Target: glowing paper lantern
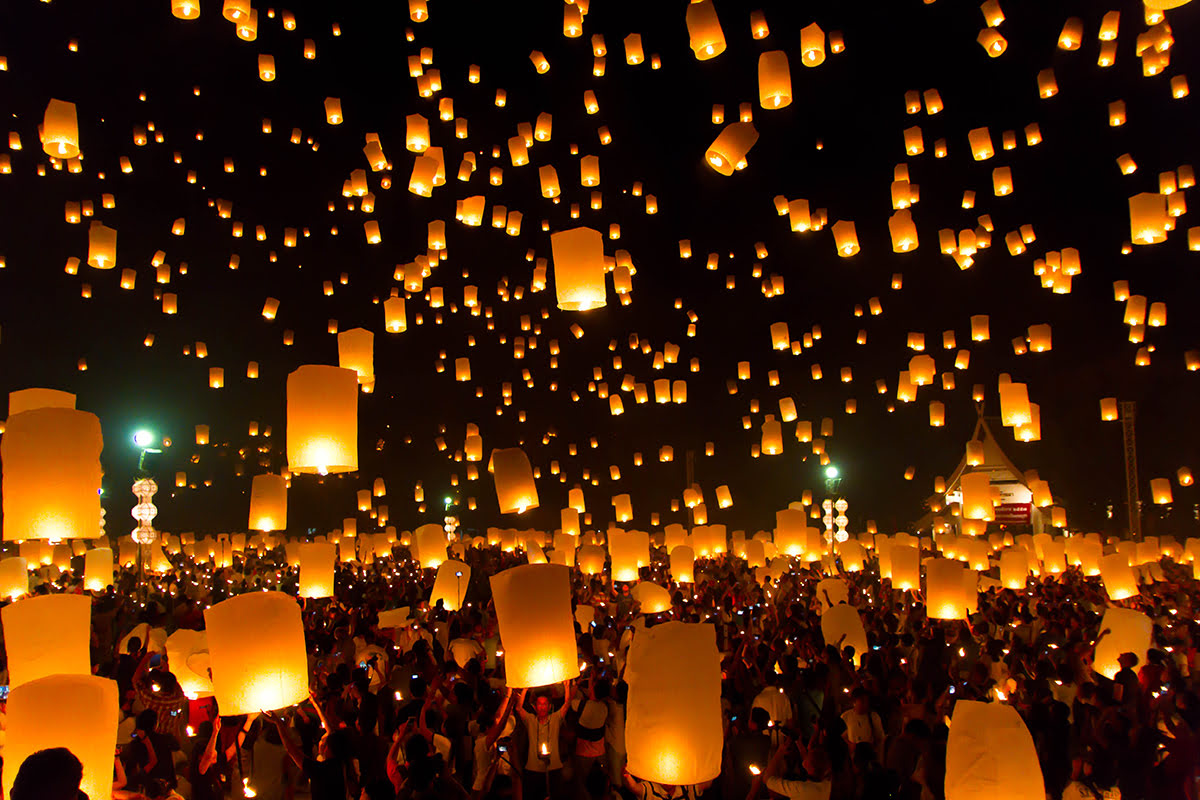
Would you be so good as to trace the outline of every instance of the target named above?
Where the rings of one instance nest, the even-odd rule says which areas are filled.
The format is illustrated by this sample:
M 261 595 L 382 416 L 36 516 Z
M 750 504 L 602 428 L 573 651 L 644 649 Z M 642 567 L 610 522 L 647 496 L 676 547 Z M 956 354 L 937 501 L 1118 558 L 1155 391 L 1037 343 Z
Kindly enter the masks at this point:
M 1167 229 L 1170 222 L 1167 212 L 1166 196 L 1159 193 L 1142 192 L 1129 198 L 1130 223 L 1131 227 L 1131 239 L 1134 244 L 1145 245 L 1163 242 L 1167 237 Z
M 801 29 L 801 39 L 802 63 L 807 67 L 817 67 L 825 61 L 825 34 L 822 28 L 815 22 Z
M 46 154 L 63 160 L 76 158 L 80 154 L 77 116 L 75 103 L 51 99 L 45 109 L 41 134 L 43 149 Z
M 908 544 L 894 544 L 891 549 L 892 584 L 894 588 L 902 590 L 920 589 L 920 551 L 916 546 Z
M 507 685 L 516 688 L 544 687 L 579 675 L 571 602 L 570 575 L 568 568 L 554 564 L 528 564 L 511 568 L 492 576 L 491 583 L 497 621 L 505 655 L 505 678 Z
M 651 582 L 643 581 L 635 585 L 631 591 L 631 595 L 640 605 L 640 612 L 644 614 L 657 614 L 671 610 L 672 606 L 670 594 L 665 588 Z
M 790 105 L 793 99 L 789 65 L 786 52 L 779 50 L 760 53 L 758 64 L 758 73 L 760 104 L 765 109 L 778 109 Z
M 848 604 L 839 604 L 833 606 L 823 613 L 820 618 L 822 635 L 827 644 L 835 645 L 841 640 L 841 648 L 854 647 L 854 663 L 857 668 L 863 654 L 868 650 L 867 636 L 860 616 L 856 608 Z
M 693 548 L 687 545 L 679 545 L 670 549 L 670 572 L 672 579 L 679 583 L 694 583 L 694 562 L 695 556 Z
M 1000 559 L 1000 575 L 1001 585 L 1005 588 L 1019 590 L 1025 589 L 1029 573 L 1029 558 L 1027 554 L 1022 548 L 1015 547 L 1002 551 Z
M 626 740 L 629 773 L 641 779 L 669 785 L 691 785 L 710 781 L 720 775 L 723 737 L 720 701 L 720 658 L 716 645 L 714 628 L 710 625 L 669 622 L 638 631 L 630 648 L 625 676 L 629 689 L 627 705 Z
M 284 530 L 287 526 L 287 479 L 280 475 L 263 474 L 254 476 L 252 480 L 248 526 L 250 530 L 265 531 Z
M 945 793 L 947 800 L 1017 800 L 1043 796 L 1045 792 L 1041 769 L 1032 738 L 1016 708 L 1005 704 L 960 700 L 955 705 L 951 720 L 946 756 Z
M 499 506 L 501 513 L 522 513 L 528 509 L 537 508 L 539 504 L 537 489 L 528 457 L 520 448 L 493 449 L 490 459 Z
M 1139 593 L 1136 575 L 1129 562 L 1129 556 L 1122 552 L 1117 552 L 1101 557 L 1099 564 L 1100 575 L 1106 591 L 1111 600 L 1122 600 L 1133 596 Z
M 337 554 L 335 544 L 327 542 L 314 542 L 312 543 L 301 543 L 299 547 L 300 571 L 299 596 L 307 598 L 321 598 L 334 596 L 335 563 Z
M 439 566 L 429 600 L 429 604 L 432 609 L 440 599 L 446 611 L 456 611 L 460 609 L 469 588 L 471 575 L 471 567 L 462 561 L 452 560 L 444 560 Z
M 113 754 L 116 746 L 119 715 L 119 690 L 115 681 L 90 675 L 56 674 L 19 686 L 13 686 L 7 705 L 5 757 L 3 788 L 6 797 L 11 797 L 12 787 L 22 761 L 37 751 L 58 747 L 66 748 L 82 762 L 83 770 L 80 791 L 90 798 L 108 798 L 112 796 L 113 770 Z
M 361 328 L 355 328 L 337 333 L 337 337 L 340 368 L 355 370 L 360 383 L 374 377 L 373 360 L 373 347 L 374 333 Z
M 38 408 L 9 416 L 0 445 L 0 459 L 3 465 L 3 532 L 5 540 L 95 538 L 101 534 L 99 523 L 101 516 L 99 491 L 101 482 L 100 455 L 103 445 L 99 420 L 94 414 L 67 408 Z
M 0 612 L 3 625 L 9 672 L 9 685 L 14 688 L 25 683 L 55 674 L 91 675 L 90 642 L 91 618 L 91 599 L 85 595 L 53 594 L 28 598 L 5 606 Z
M 209 662 L 209 655 L 207 647 L 207 636 L 205 632 L 181 628 L 172 633 L 166 640 L 165 647 L 170 671 L 176 678 L 182 691 L 190 698 L 207 697 L 212 695 L 212 683 L 208 676 Z
M 436 524 L 425 524 L 417 528 L 413 535 L 413 554 L 421 568 L 438 568 L 447 558 L 447 548 L 446 534 L 443 526 Z
M 1120 669 L 1118 658 L 1125 653 L 1132 653 L 1138 657 L 1140 665 L 1146 663 L 1147 654 L 1152 642 L 1153 623 L 1146 615 L 1136 610 L 1114 607 L 1108 607 L 1104 614 L 1100 630 L 1110 630 L 1096 643 L 1093 667 L 1094 671 L 1110 679 L 1114 678 Z
M 729 176 L 737 169 L 743 168 L 746 164 L 746 156 L 757 140 L 759 135 L 752 123 L 739 121 L 726 126 L 708 148 L 705 157 L 712 168 L 722 175 Z
M 581 572 L 586 575 L 593 575 L 602 574 L 605 568 L 606 556 L 604 549 L 598 546 L 589 544 L 581 546 L 576 555 L 576 561 Z
M 113 554 L 111 548 L 96 548 L 86 552 L 84 566 L 84 583 L 86 590 L 94 592 L 102 592 L 112 583 L 113 573 Z
M 605 270 L 602 234 L 598 231 L 584 226 L 552 234 L 551 239 L 555 284 L 558 306 L 561 310 L 578 311 L 602 307 L 606 304 Z
M 287 443 L 288 469 L 293 472 L 309 473 L 352 472 L 358 470 L 357 437 L 357 411 L 358 377 L 354 370 L 322 365 L 304 365 L 289 374 L 287 384 Z
M 689 35 L 691 48 L 697 60 L 704 61 L 720 55 L 726 48 L 726 41 L 712 0 L 699 0 L 688 5 L 686 13 L 686 23 Z
M 204 614 L 209 648 L 214 692 L 222 714 L 235 715 L 282 708 L 302 702 L 308 695 L 308 667 L 303 625 L 299 606 L 294 598 L 279 591 L 242 593 L 206 609 Z
M 19 556 L 6 558 L 0 561 L 0 597 L 13 600 L 29 592 L 29 582 L 28 559 Z
M 926 570 L 926 603 L 928 616 L 933 619 L 966 619 L 970 610 L 964 590 L 964 567 L 960 562 L 947 559 L 936 559 L 928 563 Z M 974 607 L 974 601 L 969 606 Z

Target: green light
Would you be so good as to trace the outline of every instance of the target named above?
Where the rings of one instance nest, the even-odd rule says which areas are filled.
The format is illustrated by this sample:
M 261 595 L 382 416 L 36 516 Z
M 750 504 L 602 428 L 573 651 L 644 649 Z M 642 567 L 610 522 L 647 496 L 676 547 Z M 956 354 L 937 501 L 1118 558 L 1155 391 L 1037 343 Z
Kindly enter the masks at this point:
M 133 440 L 135 445 L 141 448 L 147 448 L 154 442 L 154 436 L 152 432 L 142 429 L 144 430 L 138 430 L 133 436 Z
M 833 466 L 830 466 L 825 469 L 825 477 L 831 479 L 837 478 L 839 475 L 839 471 L 837 467 Z
M 444 504 L 448 506 L 452 504 L 452 502 L 453 502 L 451 497 L 448 496 L 444 498 Z

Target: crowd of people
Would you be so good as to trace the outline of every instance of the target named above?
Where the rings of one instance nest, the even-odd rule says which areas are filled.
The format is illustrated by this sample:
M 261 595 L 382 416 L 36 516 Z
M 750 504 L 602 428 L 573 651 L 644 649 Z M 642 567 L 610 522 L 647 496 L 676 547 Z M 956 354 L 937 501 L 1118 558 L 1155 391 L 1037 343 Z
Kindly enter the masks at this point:
M 822 638 L 816 584 L 826 576 L 799 563 L 776 582 L 763 582 L 735 555 L 697 562 L 696 584 L 671 583 L 661 563 L 642 570 L 672 593 L 672 610 L 643 615 L 628 584 L 572 572 L 577 613 L 580 676 L 557 686 L 515 690 L 505 686 L 503 647 L 492 610 L 488 576 L 525 561 L 523 555 L 486 547 L 465 551 L 473 573 L 458 611 L 427 604 L 434 573 L 397 559 L 339 565 L 333 598 L 301 602 L 310 662 L 310 700 L 292 708 L 224 718 L 212 698 L 187 698 L 154 644 L 156 629 L 203 628 L 204 608 L 230 595 L 267 588 L 296 592 L 297 579 L 279 550 L 237 557 L 233 567 L 218 569 L 186 563 L 142 589 L 133 570 L 121 571 L 116 585 L 94 599 L 92 648 L 97 671 L 118 681 L 122 707 L 113 796 L 118 800 L 222 800 L 226 798 L 368 800 L 453 798 L 694 800 L 763 798 L 940 800 L 945 797 L 947 736 L 955 702 L 963 699 L 1011 704 L 1019 711 L 1033 740 L 1049 799 L 1195 800 L 1200 702 L 1195 675 L 1197 586 L 1189 566 L 1163 561 L 1164 578 L 1123 603 L 1154 620 L 1151 650 L 1121 655 L 1121 670 L 1110 680 L 1090 668 L 1103 613 L 1111 603 L 1099 581 L 1072 568 L 1063 574 L 1030 579 L 1026 591 L 989 588 L 968 620 L 929 620 L 920 593 L 895 590 L 872 569 L 840 575 L 868 633 L 866 653 Z M 725 741 L 720 775 L 707 785 L 669 786 L 644 781 L 626 770 L 624 666 L 637 630 L 667 620 L 712 624 L 720 647 Z M 78 800 L 78 760 L 68 751 L 47 750 L 19 765 L 10 800 Z M 82 583 L 68 571 L 36 591 L 83 592 Z M 379 611 L 409 607 L 402 626 L 379 627 Z

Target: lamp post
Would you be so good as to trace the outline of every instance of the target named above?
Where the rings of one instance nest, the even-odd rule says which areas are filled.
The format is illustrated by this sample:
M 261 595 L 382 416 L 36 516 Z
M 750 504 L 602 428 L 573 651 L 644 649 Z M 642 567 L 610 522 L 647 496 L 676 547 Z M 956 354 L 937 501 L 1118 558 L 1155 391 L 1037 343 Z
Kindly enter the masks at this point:
M 825 526 L 824 538 L 828 542 L 830 555 L 834 553 L 834 542 L 845 542 L 850 537 L 846 529 L 849 519 L 844 515 L 849 505 L 843 497 L 835 500 L 828 498 L 823 501 L 822 506 L 824 513 L 822 520 Z M 825 479 L 825 487 L 827 495 L 837 495 L 840 487 L 841 477 L 840 471 L 835 465 L 828 465 L 824 471 Z
M 130 512 L 138 524 L 131 534 L 133 541 L 138 544 L 138 581 L 140 590 L 145 591 L 145 562 L 148 556 L 149 546 L 158 541 L 158 533 L 153 526 L 153 521 L 157 514 L 157 509 L 152 500 L 158 488 L 156 483 L 145 470 L 145 458 L 148 453 L 161 453 L 161 449 L 150 446 L 156 441 L 154 435 L 148 430 L 138 430 L 133 437 L 133 442 L 140 451 L 137 474 L 131 491 L 139 501 Z

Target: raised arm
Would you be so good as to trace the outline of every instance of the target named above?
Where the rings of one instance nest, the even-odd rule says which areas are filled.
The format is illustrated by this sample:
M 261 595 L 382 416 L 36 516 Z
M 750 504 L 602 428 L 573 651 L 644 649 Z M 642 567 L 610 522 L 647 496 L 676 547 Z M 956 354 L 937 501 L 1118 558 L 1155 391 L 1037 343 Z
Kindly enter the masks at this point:
M 298 768 L 303 770 L 304 756 L 299 747 L 287 733 L 286 726 L 284 720 L 276 714 L 272 712 L 262 711 L 263 716 L 274 724 L 284 747 L 288 755 Z

